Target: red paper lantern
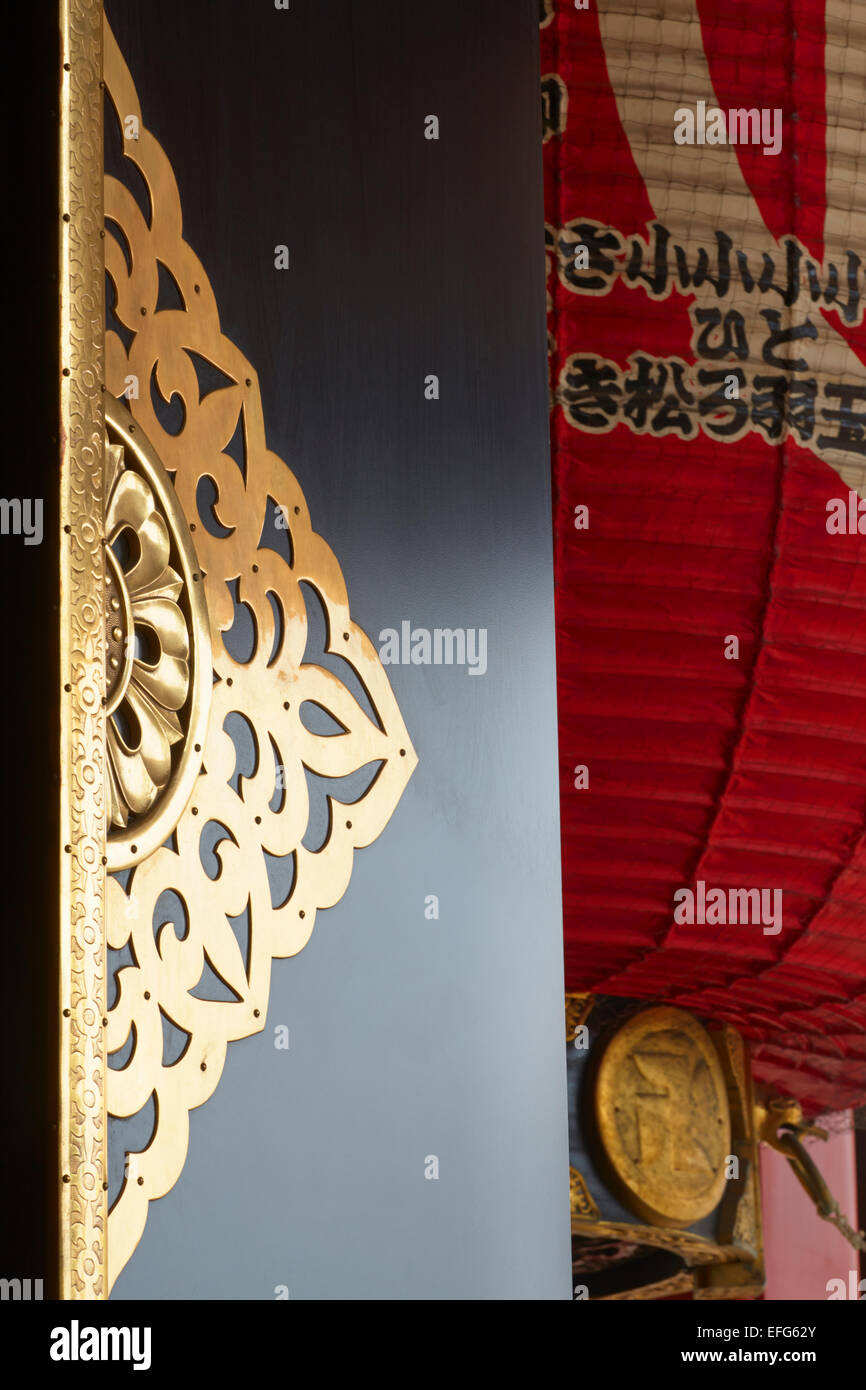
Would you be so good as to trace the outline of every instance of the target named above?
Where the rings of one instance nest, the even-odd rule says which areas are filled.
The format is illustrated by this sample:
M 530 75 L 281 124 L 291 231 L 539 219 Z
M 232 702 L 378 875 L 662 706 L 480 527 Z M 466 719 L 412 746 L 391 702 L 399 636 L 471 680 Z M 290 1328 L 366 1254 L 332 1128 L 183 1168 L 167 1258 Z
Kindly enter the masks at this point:
M 634 0 L 578 11 L 564 0 L 541 30 L 551 359 L 566 982 L 571 989 L 666 1000 L 735 1025 L 752 1040 L 756 1074 L 814 1110 L 849 1107 L 866 1096 L 866 537 L 859 530 L 860 498 L 866 498 L 866 280 L 866 13 L 809 0 L 751 5 L 710 0 L 651 16 Z M 713 911 L 690 923 L 684 891 L 717 895 Z

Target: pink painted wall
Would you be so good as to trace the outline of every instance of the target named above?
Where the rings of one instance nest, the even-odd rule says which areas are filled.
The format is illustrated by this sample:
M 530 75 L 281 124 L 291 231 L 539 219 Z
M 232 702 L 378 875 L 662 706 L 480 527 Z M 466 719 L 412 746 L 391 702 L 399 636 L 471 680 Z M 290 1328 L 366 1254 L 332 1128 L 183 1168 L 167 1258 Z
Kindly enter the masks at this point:
M 767 1285 L 765 1299 L 823 1301 L 828 1298 L 827 1284 L 830 1279 L 844 1279 L 847 1290 L 850 1270 L 859 1270 L 858 1253 L 831 1224 L 821 1219 L 782 1155 L 762 1145 L 760 1150 Z M 832 1134 L 827 1142 L 809 1139 L 806 1145 L 845 1215 L 857 1227 L 856 1161 L 853 1129 L 845 1133 Z M 842 1116 L 834 1117 L 836 1124 L 842 1124 Z

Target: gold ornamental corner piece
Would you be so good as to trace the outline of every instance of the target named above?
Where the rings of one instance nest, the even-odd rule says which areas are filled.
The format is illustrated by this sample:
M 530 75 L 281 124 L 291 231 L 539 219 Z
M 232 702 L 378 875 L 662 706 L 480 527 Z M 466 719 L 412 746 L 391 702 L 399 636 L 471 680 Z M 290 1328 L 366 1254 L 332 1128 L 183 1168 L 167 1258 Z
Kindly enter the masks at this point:
M 65 393 L 65 495 L 74 548 L 67 535 L 66 668 L 77 684 L 68 702 L 63 749 L 68 832 L 76 852 L 65 857 L 63 1006 L 71 1011 L 61 1062 L 65 1117 L 59 1161 L 69 1181 L 61 1235 L 64 1297 L 106 1297 L 144 1232 L 149 1202 L 169 1192 L 186 1162 L 190 1111 L 208 1100 L 219 1082 L 228 1044 L 265 1028 L 272 960 L 300 952 L 312 934 L 318 909 L 336 905 L 349 884 L 355 851 L 379 837 L 418 763 L 379 655 L 351 614 L 341 567 L 312 523 L 300 483 L 267 444 L 256 370 L 221 329 L 215 296 L 203 267 L 183 237 L 179 192 L 167 155 L 142 121 L 138 91 L 97 0 L 64 0 L 64 148 L 75 215 L 66 236 L 64 344 L 80 332 Z M 126 1156 L 122 1188 L 107 1211 L 106 1121 L 122 1121 L 145 1111 L 153 1116 L 149 1143 Z M 349 802 L 328 794 L 328 831 L 318 850 L 304 847 L 311 813 L 307 778 L 338 779 L 363 770 L 366 791 Z M 146 210 L 123 177 L 104 172 L 100 80 L 117 143 L 147 190 Z M 327 625 L 323 657 L 309 656 L 305 586 L 320 604 Z M 241 660 L 229 635 L 244 608 L 251 641 Z M 330 716 L 335 733 L 311 733 L 310 705 Z M 241 758 L 233 731 L 242 724 L 253 762 Z M 106 951 L 117 987 L 107 1008 Z M 281 865 L 279 895 L 271 868 Z M 246 923 L 246 946 L 234 929 Z M 202 988 L 214 975 L 221 989 Z
M 600 1061 L 594 1096 L 594 1117 L 600 1144 L 610 1171 L 612 1183 L 626 1205 L 647 1221 L 662 1227 L 687 1227 L 711 1213 L 720 1203 L 726 1187 L 726 1160 L 731 1148 L 731 1120 L 725 1075 L 711 1037 L 695 1018 L 681 1010 L 666 1006 L 644 1009 L 627 1020 L 608 1043 Z

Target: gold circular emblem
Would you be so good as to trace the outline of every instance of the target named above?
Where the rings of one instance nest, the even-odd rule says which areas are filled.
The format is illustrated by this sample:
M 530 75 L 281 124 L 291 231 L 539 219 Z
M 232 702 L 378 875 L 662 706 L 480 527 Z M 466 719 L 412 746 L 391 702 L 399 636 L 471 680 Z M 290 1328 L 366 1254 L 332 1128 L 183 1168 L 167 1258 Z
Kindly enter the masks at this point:
M 670 1006 L 648 1008 L 629 1019 L 608 1043 L 601 1060 L 595 1086 L 594 1111 L 599 1138 L 614 1178 L 612 1185 L 627 1205 L 650 1223 L 662 1226 L 688 1226 L 708 1215 L 718 1205 L 724 1191 L 726 1158 L 730 1150 L 731 1130 L 726 1085 L 720 1061 L 708 1033 L 690 1014 Z
M 107 786 L 109 827 L 107 855 L 109 871 L 139 863 L 168 839 L 183 812 L 199 772 L 212 683 L 211 645 L 203 582 L 186 522 L 169 477 L 144 434 L 122 402 L 106 397 L 106 493 L 104 530 L 106 549 L 106 703 Z

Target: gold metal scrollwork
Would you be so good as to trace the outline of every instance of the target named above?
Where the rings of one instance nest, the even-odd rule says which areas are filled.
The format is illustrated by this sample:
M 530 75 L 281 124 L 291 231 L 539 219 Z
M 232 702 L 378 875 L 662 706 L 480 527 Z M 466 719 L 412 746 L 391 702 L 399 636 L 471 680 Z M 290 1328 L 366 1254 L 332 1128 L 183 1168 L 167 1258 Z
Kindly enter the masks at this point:
M 124 529 L 137 539 L 138 569 L 113 565 L 107 592 L 124 620 L 107 626 L 107 686 L 132 708 L 137 728 L 110 730 L 110 867 L 134 864 L 127 884 L 111 876 L 107 896 L 107 945 L 131 951 L 133 963 L 117 971 L 117 998 L 108 1015 L 107 1052 L 129 1057 L 107 1071 L 108 1115 L 129 1118 L 154 1099 L 155 1125 L 147 1148 L 128 1156 L 125 1181 L 108 1219 L 108 1283 L 110 1288 L 143 1234 L 149 1202 L 172 1188 L 186 1159 L 190 1110 L 207 1101 L 219 1081 L 228 1043 L 264 1029 L 272 959 L 294 955 L 308 942 L 319 909 L 334 905 L 347 889 L 355 850 L 373 842 L 391 817 L 417 761 L 376 649 L 351 617 L 344 580 L 332 551 L 314 530 L 300 485 L 284 462 L 267 448 L 256 371 L 222 331 L 209 278 L 183 236 L 179 194 L 167 156 L 144 124 L 130 72 L 106 23 L 104 31 L 104 80 L 121 131 L 134 115 L 139 133 L 122 147 L 143 178 L 151 201 L 148 219 L 123 181 L 105 178 L 105 266 L 114 294 L 114 314 L 125 331 L 106 333 L 107 391 L 119 399 L 134 379 L 129 418 L 109 411 L 107 543 Z M 334 779 L 371 765 L 379 768 L 363 797 L 347 805 L 329 796 L 330 828 L 325 844 L 315 853 L 302 846 L 310 812 L 306 771 Z M 314 588 L 327 618 L 327 652 L 345 661 L 367 694 L 373 719 L 331 668 L 304 660 L 308 628 L 302 582 Z M 233 659 L 222 639 L 235 620 L 234 584 L 255 625 L 254 650 L 246 663 Z M 245 719 L 255 747 L 255 768 L 239 777 L 227 722 L 234 713 Z M 273 903 L 265 857 L 293 858 L 293 883 L 285 902 Z M 202 831 L 214 821 L 222 830 L 217 878 L 206 874 L 200 854 Z M 342 733 L 313 735 L 299 716 L 306 701 L 329 711 Z M 232 1003 L 193 996 L 206 963 L 231 990 Z M 172 434 L 161 423 L 151 392 L 183 403 L 183 428 Z M 161 896 L 169 890 L 181 901 L 186 922 L 182 937 L 157 911 Z M 287 534 L 290 559 L 259 543 L 269 514 Z M 163 1056 L 163 1017 L 187 1038 L 180 1058 L 168 1065 Z M 202 478 L 212 482 L 216 528 L 208 529 L 198 515 L 197 490 Z M 219 370 L 225 384 L 202 395 L 192 354 Z M 131 629 L 144 625 L 156 636 L 150 657 L 128 653 Z M 169 272 L 183 308 L 160 305 L 160 275 Z M 250 932 L 245 960 L 229 921 L 246 913 Z M 227 452 L 238 427 L 242 433 L 245 469 Z

